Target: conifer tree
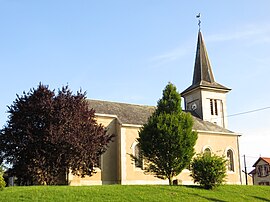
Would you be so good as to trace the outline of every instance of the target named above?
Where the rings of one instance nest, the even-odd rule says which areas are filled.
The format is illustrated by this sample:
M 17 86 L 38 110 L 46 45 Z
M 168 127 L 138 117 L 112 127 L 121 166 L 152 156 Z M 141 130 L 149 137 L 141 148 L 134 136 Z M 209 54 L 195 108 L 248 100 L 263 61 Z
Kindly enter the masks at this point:
M 190 114 L 182 111 L 181 106 L 181 97 L 176 88 L 173 84 L 169 83 L 165 88 L 163 92 L 163 97 L 158 102 L 156 110 L 149 118 L 147 123 L 143 125 L 143 126 L 139 132 L 138 142 L 143 156 L 145 160 L 145 171 L 153 174 L 157 177 L 163 179 L 168 179 L 171 186 L 172 184 L 173 177 L 177 176 L 182 170 L 188 166 L 194 154 L 194 148 L 197 138 L 197 133 L 192 130 L 193 120 Z

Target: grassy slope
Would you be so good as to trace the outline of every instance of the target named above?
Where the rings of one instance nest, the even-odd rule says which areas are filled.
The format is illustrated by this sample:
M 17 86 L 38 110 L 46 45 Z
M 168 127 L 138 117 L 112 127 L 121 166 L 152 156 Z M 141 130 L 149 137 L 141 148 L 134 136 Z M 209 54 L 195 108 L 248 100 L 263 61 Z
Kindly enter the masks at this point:
M 270 201 L 270 186 L 244 186 L 224 185 L 212 191 L 200 189 L 200 188 L 189 186 L 132 186 L 110 185 L 105 186 L 88 186 L 82 187 L 60 186 L 47 186 L 17 187 L 9 187 L 4 189 L 4 191 L 0 191 L 0 201 L 8 202 L 21 201 L 73 201 L 77 202 L 82 201 L 157 201 L 201 201 Z

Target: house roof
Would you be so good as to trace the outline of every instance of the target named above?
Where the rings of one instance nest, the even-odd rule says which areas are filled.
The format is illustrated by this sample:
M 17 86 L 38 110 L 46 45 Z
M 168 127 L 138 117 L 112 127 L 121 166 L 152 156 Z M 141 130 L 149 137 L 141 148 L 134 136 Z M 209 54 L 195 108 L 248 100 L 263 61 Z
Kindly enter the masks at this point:
M 261 157 L 254 163 L 253 167 L 256 167 L 257 163 L 261 160 L 265 161 L 266 163 L 270 165 L 270 158 L 268 157 Z
M 99 100 L 96 100 L 88 99 L 89 107 L 92 108 L 99 114 L 113 115 L 117 116 L 121 123 L 126 124 L 130 124 L 141 125 L 145 124 L 152 113 L 154 112 L 155 108 L 154 106 L 150 106 L 133 104 L 122 103 Z M 194 121 L 193 129 L 196 130 L 214 132 L 229 133 L 233 134 L 235 133 L 231 131 L 210 122 L 206 121 L 204 121 L 194 116 L 192 116 Z
M 256 169 L 254 169 L 247 174 L 252 175 L 256 174 Z
M 193 76 L 193 81 L 191 86 L 190 86 L 185 90 L 181 93 L 183 95 L 193 89 L 200 87 L 219 89 L 225 91 L 229 91 L 230 89 L 216 82 L 215 81 L 214 76 L 210 62 L 206 48 L 202 35 L 201 31 L 199 31 L 198 36 L 197 46 L 195 62 Z

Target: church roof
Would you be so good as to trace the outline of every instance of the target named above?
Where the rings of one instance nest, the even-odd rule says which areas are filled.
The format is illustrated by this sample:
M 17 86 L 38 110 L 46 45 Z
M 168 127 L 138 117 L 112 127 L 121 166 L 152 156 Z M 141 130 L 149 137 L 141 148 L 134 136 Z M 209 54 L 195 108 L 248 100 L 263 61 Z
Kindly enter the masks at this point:
M 88 103 L 89 103 L 89 107 L 94 109 L 98 114 L 115 115 L 116 115 L 121 122 L 125 124 L 131 124 L 142 125 L 147 122 L 149 116 L 154 112 L 155 108 L 155 107 L 151 106 L 122 103 L 106 101 L 96 100 L 90 100 L 89 98 Z
M 152 113 L 154 112 L 155 108 L 154 106 L 150 106 L 133 104 L 122 103 L 106 101 L 88 99 L 89 107 L 94 109 L 95 110 L 97 114 L 101 114 L 112 115 L 117 116 L 121 123 L 126 124 L 130 124 L 141 125 L 145 124 Z M 230 133 L 234 134 L 233 132 L 217 125 L 207 121 L 204 121 L 194 116 L 192 116 L 194 121 L 193 129 L 196 130 L 202 131 L 217 132 L 226 133 Z
M 193 76 L 193 80 L 192 85 L 182 92 L 182 94 L 189 92 L 189 91 L 198 87 L 202 87 L 218 89 L 222 90 L 229 91 L 230 89 L 216 82 L 215 81 L 212 69 L 204 41 L 202 35 L 201 31 L 199 31 L 198 36 L 197 46 L 195 62 Z

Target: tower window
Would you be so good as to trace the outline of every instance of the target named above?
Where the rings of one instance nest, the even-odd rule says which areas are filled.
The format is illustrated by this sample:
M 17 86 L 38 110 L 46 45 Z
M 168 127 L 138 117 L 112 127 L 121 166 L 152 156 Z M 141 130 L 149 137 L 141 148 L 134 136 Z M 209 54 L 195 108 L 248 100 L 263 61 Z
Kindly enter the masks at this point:
M 217 100 L 215 98 L 214 102 L 215 106 L 215 115 L 218 115 L 217 104 Z
M 218 115 L 218 107 L 217 100 L 215 99 L 210 99 L 210 105 L 211 115 Z
M 212 98 L 211 100 L 210 98 L 210 103 L 211 115 L 214 115 L 213 102 Z

